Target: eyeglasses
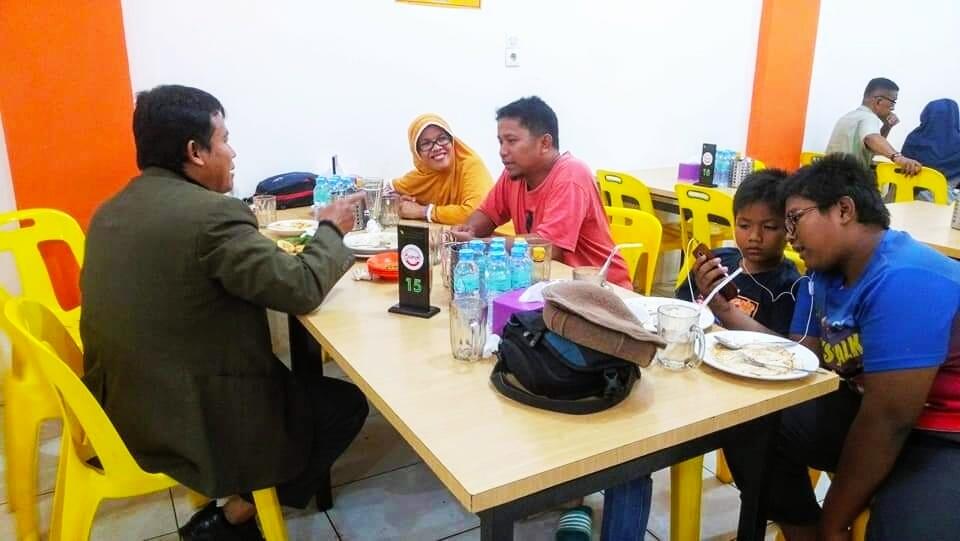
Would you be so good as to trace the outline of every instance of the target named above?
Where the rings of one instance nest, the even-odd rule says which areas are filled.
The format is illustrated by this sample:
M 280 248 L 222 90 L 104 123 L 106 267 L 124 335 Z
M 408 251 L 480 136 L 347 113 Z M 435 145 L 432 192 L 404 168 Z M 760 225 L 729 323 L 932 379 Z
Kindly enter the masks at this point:
M 422 140 L 417 143 L 417 148 L 421 153 L 430 151 L 436 145 L 442 147 L 449 145 L 452 141 L 452 136 L 445 134 L 443 134 L 432 140 Z
M 885 99 L 891 103 L 891 105 L 896 105 L 896 100 L 883 95 L 878 95 L 874 97 L 876 98 Z
M 790 236 L 795 234 L 798 223 L 803 216 L 809 212 L 818 208 L 817 206 L 812 206 L 789 213 L 785 216 L 785 227 L 786 231 Z

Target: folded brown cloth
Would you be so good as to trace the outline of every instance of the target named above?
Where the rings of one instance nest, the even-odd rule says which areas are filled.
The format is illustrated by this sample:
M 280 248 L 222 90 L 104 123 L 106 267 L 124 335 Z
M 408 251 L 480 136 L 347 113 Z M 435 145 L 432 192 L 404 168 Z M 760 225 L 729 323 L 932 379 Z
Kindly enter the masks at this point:
M 644 366 L 649 365 L 657 348 L 665 347 L 665 342 L 659 336 L 644 329 L 641 323 L 620 298 L 615 293 L 596 284 L 580 281 L 566 281 L 549 286 L 543 292 L 544 301 L 543 318 L 548 329 L 580 345 Z

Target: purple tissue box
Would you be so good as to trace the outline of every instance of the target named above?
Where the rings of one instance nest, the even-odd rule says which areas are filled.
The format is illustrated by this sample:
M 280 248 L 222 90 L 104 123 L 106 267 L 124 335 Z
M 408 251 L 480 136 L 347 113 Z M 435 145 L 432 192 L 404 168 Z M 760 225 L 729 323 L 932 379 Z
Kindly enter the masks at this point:
M 680 163 L 678 167 L 678 180 L 681 182 L 694 182 L 699 181 L 699 175 L 700 163 Z
M 493 299 L 493 312 L 491 333 L 501 335 L 504 327 L 513 313 L 539 309 L 543 307 L 543 302 L 522 302 L 518 299 L 526 289 L 517 289 L 503 294 Z

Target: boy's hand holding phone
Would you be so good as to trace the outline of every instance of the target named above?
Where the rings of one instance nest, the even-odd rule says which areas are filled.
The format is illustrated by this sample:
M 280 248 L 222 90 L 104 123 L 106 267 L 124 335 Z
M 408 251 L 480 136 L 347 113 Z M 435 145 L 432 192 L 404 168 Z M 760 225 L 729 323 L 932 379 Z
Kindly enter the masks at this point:
M 705 297 L 718 286 L 728 274 L 728 270 L 720 264 L 720 259 L 715 256 L 707 246 L 700 244 L 694 249 L 693 254 L 696 258 L 693 264 L 692 277 L 701 296 Z M 729 301 L 737 297 L 740 292 L 732 280 L 720 290 L 710 303 L 710 307 L 715 313 L 726 311 L 730 306 Z

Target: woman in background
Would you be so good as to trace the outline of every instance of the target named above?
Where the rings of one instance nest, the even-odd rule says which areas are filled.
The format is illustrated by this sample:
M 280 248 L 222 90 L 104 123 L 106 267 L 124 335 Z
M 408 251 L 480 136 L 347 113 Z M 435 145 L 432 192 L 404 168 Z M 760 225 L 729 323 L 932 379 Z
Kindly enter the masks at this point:
M 951 191 L 960 184 L 960 111 L 956 102 L 950 99 L 938 99 L 927 104 L 920 115 L 920 125 L 907 136 L 902 148 L 902 152 L 925 165 L 941 172 L 947 179 Z
M 414 119 L 408 130 L 409 142 L 415 169 L 390 183 L 391 189 L 403 196 L 399 210 L 400 218 L 417 219 L 444 224 L 462 224 L 485 198 L 493 183 L 489 172 L 477 154 L 461 140 L 455 139 L 446 121 L 434 114 L 423 114 Z

